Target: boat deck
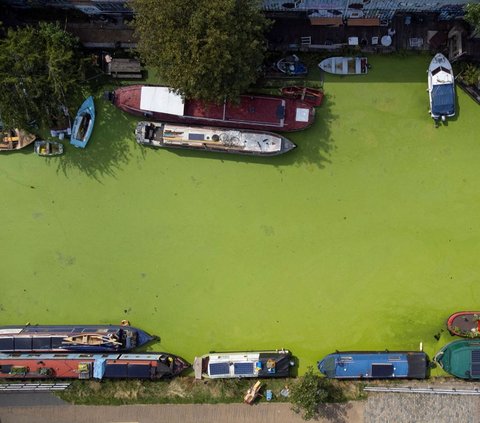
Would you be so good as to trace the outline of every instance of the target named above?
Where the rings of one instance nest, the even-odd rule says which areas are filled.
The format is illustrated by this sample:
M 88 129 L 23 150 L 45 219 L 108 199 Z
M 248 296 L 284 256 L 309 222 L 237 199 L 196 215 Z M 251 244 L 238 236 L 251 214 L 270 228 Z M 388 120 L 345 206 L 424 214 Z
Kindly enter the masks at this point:
M 203 102 L 192 100 L 185 101 L 185 115 L 200 118 L 218 119 L 235 122 L 250 122 L 270 124 L 283 125 L 285 102 L 282 98 L 268 97 L 254 97 L 242 96 L 239 104 L 234 104 L 230 103 L 218 105 L 213 105 L 209 104 L 207 108 Z

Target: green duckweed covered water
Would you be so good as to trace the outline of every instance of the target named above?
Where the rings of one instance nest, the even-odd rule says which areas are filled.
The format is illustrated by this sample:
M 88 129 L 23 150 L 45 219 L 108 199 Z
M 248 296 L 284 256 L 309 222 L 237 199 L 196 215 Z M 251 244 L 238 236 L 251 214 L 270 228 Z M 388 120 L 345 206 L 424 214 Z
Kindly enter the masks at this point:
M 451 311 L 480 308 L 478 260 L 480 200 L 480 138 L 478 134 L 480 108 L 458 88 L 458 118 L 436 130 L 428 114 L 426 71 L 430 57 L 373 57 L 371 72 L 365 77 L 342 78 L 326 75 L 326 98 L 311 129 L 288 136 L 299 145 L 293 153 L 269 159 L 188 152 L 156 151 L 139 147 L 132 140 L 136 119 L 123 114 L 97 95 L 97 124 L 87 149 L 79 151 L 68 145 L 64 157 L 47 159 L 36 157 L 31 150 L 0 156 L 0 186 L 2 225 L 0 232 L 1 276 L 0 324 L 117 323 L 124 319 L 162 338 L 149 349 L 174 352 L 192 361 L 194 356 L 213 350 L 290 348 L 299 359 L 301 372 L 335 349 L 417 349 L 421 341 L 430 356 L 450 339 L 442 329 Z

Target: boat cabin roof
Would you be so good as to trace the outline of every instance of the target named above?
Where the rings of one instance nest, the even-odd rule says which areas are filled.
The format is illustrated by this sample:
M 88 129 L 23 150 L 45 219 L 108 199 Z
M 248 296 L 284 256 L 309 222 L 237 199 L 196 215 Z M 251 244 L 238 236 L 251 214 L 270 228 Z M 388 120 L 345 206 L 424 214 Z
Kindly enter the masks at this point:
M 140 109 L 147 111 L 162 113 L 166 113 L 174 115 L 183 116 L 184 114 L 184 99 L 179 95 L 174 93 L 167 87 L 145 86 L 141 86 Z

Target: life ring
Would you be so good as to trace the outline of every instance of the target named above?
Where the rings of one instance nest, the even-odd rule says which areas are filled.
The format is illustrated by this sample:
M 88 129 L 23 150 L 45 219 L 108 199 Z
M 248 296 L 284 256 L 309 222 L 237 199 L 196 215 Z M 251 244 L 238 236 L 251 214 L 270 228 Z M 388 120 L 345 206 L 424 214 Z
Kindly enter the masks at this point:
M 130 322 L 127 320 L 122 320 L 121 322 L 121 326 L 130 326 Z

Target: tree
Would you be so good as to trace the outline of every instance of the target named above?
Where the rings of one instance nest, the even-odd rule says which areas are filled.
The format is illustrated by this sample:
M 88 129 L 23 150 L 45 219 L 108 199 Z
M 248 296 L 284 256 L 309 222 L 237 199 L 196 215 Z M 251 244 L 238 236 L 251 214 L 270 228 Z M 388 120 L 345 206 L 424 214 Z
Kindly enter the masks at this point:
M 8 30 L 6 37 L 0 41 L 0 115 L 5 126 L 25 128 L 33 121 L 39 124 L 49 124 L 53 114 L 57 114 L 61 105 L 67 106 L 72 105 L 74 95 L 79 89 L 79 83 L 83 78 L 83 70 L 82 61 L 77 51 L 77 43 L 75 38 L 61 29 L 57 24 L 41 23 L 37 28 L 29 26 L 15 30 Z
M 263 61 L 266 44 L 264 34 L 270 22 L 262 14 L 259 0 L 159 0 L 133 0 L 131 6 L 136 14 L 133 23 L 138 44 L 137 49 L 145 63 L 155 70 L 165 84 L 174 88 L 176 92 L 190 98 L 201 99 L 220 103 L 227 99 L 234 100 L 256 80 L 258 70 Z
M 476 4 L 470 3 L 471 4 L 467 4 L 465 9 L 466 11 L 465 16 L 465 20 L 471 24 L 477 31 L 480 31 L 480 4 Z
M 290 396 L 293 410 L 298 413 L 302 411 L 302 416 L 306 421 L 316 417 L 318 414 L 319 405 L 324 402 L 328 397 L 328 391 L 323 386 L 323 378 L 321 378 L 313 372 L 313 368 L 309 367 L 306 373 L 292 387 Z

